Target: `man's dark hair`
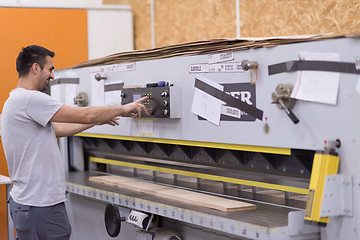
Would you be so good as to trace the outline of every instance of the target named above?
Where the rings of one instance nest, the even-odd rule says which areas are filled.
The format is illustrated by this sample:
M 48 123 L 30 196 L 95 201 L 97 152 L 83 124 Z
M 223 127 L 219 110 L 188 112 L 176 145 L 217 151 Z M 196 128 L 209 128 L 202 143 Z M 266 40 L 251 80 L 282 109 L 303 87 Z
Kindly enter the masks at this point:
M 43 47 L 35 45 L 32 45 L 21 49 L 23 50 L 19 53 L 19 54 L 16 60 L 16 69 L 20 78 L 22 76 L 26 76 L 29 72 L 31 68 L 34 63 L 38 63 L 42 71 L 44 67 L 46 62 L 46 57 L 49 56 L 52 58 L 55 56 L 55 53 Z

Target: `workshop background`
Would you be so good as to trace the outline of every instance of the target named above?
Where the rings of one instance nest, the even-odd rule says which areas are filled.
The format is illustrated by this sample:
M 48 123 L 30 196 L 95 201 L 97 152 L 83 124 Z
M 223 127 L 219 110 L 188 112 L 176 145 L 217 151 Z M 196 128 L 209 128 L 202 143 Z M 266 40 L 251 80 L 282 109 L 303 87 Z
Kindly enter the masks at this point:
M 131 6 L 132 21 L 125 22 L 112 22 L 116 25 L 130 24 L 130 32 L 133 45 L 121 51 L 146 49 L 194 41 L 224 38 L 253 37 L 267 37 L 335 33 L 346 33 L 359 32 L 360 26 L 360 2 L 353 0 L 325 0 L 319 1 L 305 0 L 299 1 L 291 0 L 150 0 L 104 0 L 97 3 L 106 9 L 117 8 L 124 5 Z M 0 90 L 0 112 L 9 92 L 17 86 L 17 74 L 15 68 L 15 59 L 22 46 L 33 44 L 43 45 L 57 53 L 54 62 L 57 69 L 70 67 L 75 64 L 89 59 L 89 40 L 86 1 L 82 0 L 64 1 L 60 7 L 53 7 L 45 1 L 35 1 L 27 0 L 25 4 L 18 0 L 1 0 L 0 5 L 0 70 L 2 74 L 2 80 Z M 5 186 L 0 186 L 0 239 L 7 239 L 6 223 L 7 219 L 5 196 Z M 7 166 L 2 146 L 0 149 L 0 174 L 8 176 Z M 113 32 L 109 31 L 105 33 L 109 39 Z M 67 1 L 69 6 L 63 6 Z

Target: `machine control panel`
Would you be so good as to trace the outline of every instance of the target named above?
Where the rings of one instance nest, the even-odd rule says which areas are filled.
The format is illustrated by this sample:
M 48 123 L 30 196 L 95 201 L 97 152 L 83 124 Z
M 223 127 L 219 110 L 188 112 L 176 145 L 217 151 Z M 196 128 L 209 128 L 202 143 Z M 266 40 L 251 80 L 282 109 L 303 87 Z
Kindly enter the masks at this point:
M 164 86 L 162 87 L 155 87 L 133 88 L 123 88 L 121 96 L 122 98 L 122 105 L 128 104 L 141 98 L 147 96 L 148 98 L 142 102 L 145 106 L 149 112 L 149 116 L 142 114 L 141 117 L 144 118 L 181 118 L 181 104 L 179 88 L 172 86 Z

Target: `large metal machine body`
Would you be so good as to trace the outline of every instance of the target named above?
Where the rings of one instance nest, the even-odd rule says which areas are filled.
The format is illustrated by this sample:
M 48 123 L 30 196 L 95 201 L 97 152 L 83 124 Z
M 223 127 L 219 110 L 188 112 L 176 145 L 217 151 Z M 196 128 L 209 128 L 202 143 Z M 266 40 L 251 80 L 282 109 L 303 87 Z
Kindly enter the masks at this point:
M 298 60 L 299 52 L 338 53 L 340 57 L 340 62 L 355 62 L 360 52 L 360 38 L 339 38 L 317 41 L 313 41 L 238 51 L 233 51 L 234 59 L 225 63 L 240 63 L 245 60 L 258 63 L 256 84 L 250 84 L 251 71 L 194 73 L 190 72 L 190 66 L 196 64 L 209 64 L 209 55 L 182 56 L 131 63 L 136 67 L 128 71 L 105 71 L 105 65 L 74 69 L 56 70 L 56 78 L 66 78 L 70 74 L 80 79 L 76 92 L 87 92 L 90 106 L 94 105 L 94 86 L 100 83 L 94 78 L 97 72 L 105 72 L 107 79 L 103 81 L 105 85 L 120 82 L 124 87 L 139 87 L 162 81 L 168 82 L 179 92 L 171 101 L 176 104 L 177 117 L 153 118 L 135 118 L 121 117 L 117 127 L 105 125 L 94 127 L 71 139 L 59 141 L 63 155 L 78 170 L 83 171 L 87 165 L 92 169 L 86 156 L 84 161 L 82 149 L 86 141 L 90 142 L 95 138 L 104 139 L 111 145 L 111 139 L 138 142 L 140 145 L 145 142 L 183 146 L 203 147 L 207 149 L 223 149 L 283 156 L 290 155 L 297 151 L 314 152 L 324 149 L 325 141 L 337 141 L 341 143 L 336 150 L 340 158 L 339 173 L 351 179 L 351 210 L 347 214 L 331 217 L 326 227 L 315 227 L 303 224 L 304 206 L 297 208 L 286 208 L 285 213 L 280 213 L 282 208 L 277 205 L 263 205 L 260 201 L 257 211 L 265 211 L 268 223 L 262 223 L 256 217 L 262 218 L 260 213 L 244 212 L 227 214 L 217 213 L 213 210 L 191 209 L 187 206 L 167 204 L 141 196 L 136 196 L 111 189 L 94 187 L 85 180 L 77 181 L 80 176 L 70 176 L 68 181 L 69 201 L 72 211 L 73 230 L 87 232 L 90 236 L 95 227 L 76 220 L 80 216 L 91 216 L 86 219 L 95 219 L 100 224 L 103 220 L 100 205 L 106 202 L 112 202 L 120 206 L 125 215 L 132 209 L 155 214 L 169 220 L 169 225 L 178 227 L 186 239 L 225 239 L 229 238 L 260 239 L 360 239 L 359 178 L 357 174 L 360 170 L 359 157 L 360 123 L 360 95 L 356 88 L 359 78 L 359 74 L 347 73 L 340 73 L 339 88 L 336 105 L 297 100 L 292 110 L 299 120 L 299 124 L 294 124 L 287 115 L 274 104 L 271 96 L 279 84 L 295 84 L 299 71 L 269 75 L 268 66 L 283 62 Z M 223 118 L 218 125 L 200 118 L 191 111 L 195 89 L 195 77 L 204 77 L 220 84 L 243 84 L 254 87 L 255 93 L 256 107 L 264 112 L 262 120 L 257 119 L 229 121 Z M 306 183 L 300 186 L 306 191 L 311 173 L 311 168 L 297 164 L 291 169 L 291 162 L 288 167 L 275 159 L 272 164 L 258 166 L 262 174 L 276 175 L 280 185 L 286 182 L 287 177 L 293 175 Z M 257 168 L 256 158 L 244 160 L 242 167 L 234 163 L 233 167 L 253 174 Z M 230 171 L 231 165 L 209 160 L 209 164 L 188 160 L 189 164 L 215 166 L 219 168 L 224 165 L 223 172 Z M 128 226 L 123 230 L 131 236 L 135 230 Z M 241 91 L 235 89 L 233 95 L 241 98 Z M 148 125 L 147 132 L 143 130 L 142 124 Z M 156 166 L 161 166 L 161 155 L 156 157 L 160 163 Z M 60 99 L 65 102 L 66 93 Z M 167 155 L 163 160 L 170 160 Z M 276 221 L 283 222 L 276 225 Z M 106 239 L 107 235 L 100 238 Z M 121 97 L 119 93 L 119 105 Z

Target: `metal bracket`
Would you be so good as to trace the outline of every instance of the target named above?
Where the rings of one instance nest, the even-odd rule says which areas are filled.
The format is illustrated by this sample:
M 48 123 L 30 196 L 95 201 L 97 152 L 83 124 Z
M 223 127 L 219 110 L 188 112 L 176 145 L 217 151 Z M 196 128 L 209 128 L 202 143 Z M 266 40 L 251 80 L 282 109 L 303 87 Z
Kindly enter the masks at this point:
M 328 175 L 326 176 L 324 189 L 322 202 L 320 214 L 320 217 L 345 216 L 353 216 L 353 207 L 352 176 L 350 175 L 337 174 L 335 175 Z
M 320 233 L 320 227 L 318 226 L 313 225 L 305 224 L 304 219 L 305 215 L 305 211 L 293 211 L 295 212 L 290 212 L 288 216 L 288 222 L 289 236 L 293 237 L 296 236 L 303 236 L 311 234 L 315 234 Z
M 80 106 L 80 107 L 84 107 L 88 106 L 88 97 L 86 92 L 79 92 L 77 96 L 74 99 L 74 104 Z

